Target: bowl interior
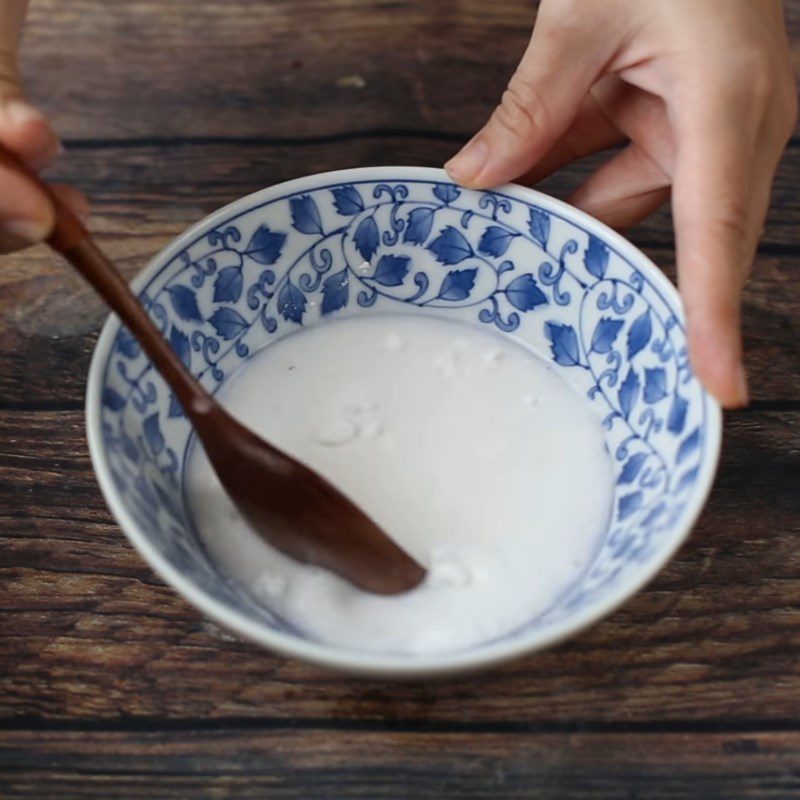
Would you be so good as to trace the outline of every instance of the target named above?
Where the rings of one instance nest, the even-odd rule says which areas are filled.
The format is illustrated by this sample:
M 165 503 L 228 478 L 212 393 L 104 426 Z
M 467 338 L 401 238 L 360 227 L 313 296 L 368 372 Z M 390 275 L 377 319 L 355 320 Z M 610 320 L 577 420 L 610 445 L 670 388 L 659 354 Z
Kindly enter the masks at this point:
M 199 224 L 157 257 L 136 283 L 144 305 L 186 365 L 212 392 L 256 351 L 299 329 L 350 315 L 398 313 L 435 315 L 479 327 L 488 326 L 518 340 L 547 359 L 602 420 L 617 477 L 612 519 L 592 566 L 545 614 L 484 649 L 496 655 L 547 642 L 577 628 L 619 603 L 662 565 L 684 538 L 709 489 L 719 448 L 719 410 L 691 373 L 677 295 L 671 285 L 640 253 L 611 231 L 565 205 L 529 190 L 511 186 L 491 193 L 457 189 L 440 170 L 387 168 L 333 173 L 284 184 L 236 202 Z M 129 333 L 112 317 L 97 348 L 90 382 L 88 416 L 92 455 L 104 493 L 128 536 L 159 572 L 208 613 L 241 632 L 285 652 L 356 667 L 360 657 L 305 641 L 215 566 L 196 537 L 183 499 L 182 476 L 191 431 L 180 407 Z M 476 653 L 439 658 L 450 668 L 475 661 Z M 397 668 L 416 660 L 408 655 L 385 661 Z

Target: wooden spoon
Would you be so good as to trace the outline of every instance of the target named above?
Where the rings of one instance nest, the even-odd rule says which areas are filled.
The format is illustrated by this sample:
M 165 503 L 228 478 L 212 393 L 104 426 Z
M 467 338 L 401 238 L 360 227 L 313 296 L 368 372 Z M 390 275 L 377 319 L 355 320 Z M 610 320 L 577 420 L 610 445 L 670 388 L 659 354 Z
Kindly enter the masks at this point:
M 255 435 L 229 415 L 193 377 L 154 325 L 111 261 L 102 253 L 84 226 L 41 179 L 11 153 L 0 147 L 0 165 L 25 174 L 51 201 L 55 210 L 55 227 L 47 243 L 63 256 L 96 290 L 130 330 L 178 398 L 192 424 L 224 488 L 254 530 L 269 543 L 298 560 L 329 569 L 366 591 L 388 595 L 411 590 L 425 578 L 426 570 L 396 544 L 371 519 L 318 473 Z

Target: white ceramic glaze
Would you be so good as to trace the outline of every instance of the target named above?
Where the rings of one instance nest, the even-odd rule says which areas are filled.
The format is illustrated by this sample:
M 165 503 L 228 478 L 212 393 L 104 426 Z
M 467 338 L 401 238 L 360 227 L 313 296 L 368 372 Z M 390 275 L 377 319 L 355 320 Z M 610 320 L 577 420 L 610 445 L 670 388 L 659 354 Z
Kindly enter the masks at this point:
M 340 649 L 304 639 L 218 569 L 199 543 L 186 512 L 181 479 L 190 427 L 166 387 L 113 316 L 105 325 L 92 362 L 87 393 L 87 425 L 91 455 L 104 496 L 125 533 L 154 569 L 192 603 L 219 623 L 279 653 L 353 673 L 419 677 L 477 669 L 551 645 L 599 619 L 626 600 L 661 568 L 686 538 L 708 494 L 716 468 L 721 436 L 721 412 L 690 372 L 680 301 L 673 286 L 647 258 L 612 230 L 567 205 L 529 189 L 509 185 L 488 193 L 455 188 L 442 170 L 401 167 L 377 167 L 316 175 L 272 187 L 232 203 L 192 228 L 159 254 L 134 282 L 151 314 L 192 371 L 213 391 L 253 352 L 300 328 L 355 314 L 429 314 L 501 332 L 542 354 L 603 420 L 616 477 L 614 513 L 594 563 L 548 612 L 504 638 L 464 652 L 432 656 L 384 656 Z

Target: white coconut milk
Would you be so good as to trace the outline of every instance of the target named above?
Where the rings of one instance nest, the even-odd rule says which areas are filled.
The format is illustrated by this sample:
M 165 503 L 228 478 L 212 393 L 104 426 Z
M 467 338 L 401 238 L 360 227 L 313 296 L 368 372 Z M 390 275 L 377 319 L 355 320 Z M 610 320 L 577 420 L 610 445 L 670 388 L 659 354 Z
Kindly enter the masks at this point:
M 327 571 L 299 564 L 264 543 L 245 524 L 224 493 L 200 447 L 193 447 L 187 476 L 187 494 L 200 535 L 214 558 L 272 609 L 311 638 L 348 648 L 385 653 L 429 654 L 464 649 L 505 634 L 546 610 L 589 564 L 610 515 L 613 481 L 600 423 L 588 405 L 555 374 L 544 360 L 497 333 L 434 318 L 375 315 L 337 321 L 288 336 L 261 351 L 221 390 L 220 400 L 236 417 L 334 482 L 430 571 L 421 587 L 402 596 L 384 597 L 364 593 Z

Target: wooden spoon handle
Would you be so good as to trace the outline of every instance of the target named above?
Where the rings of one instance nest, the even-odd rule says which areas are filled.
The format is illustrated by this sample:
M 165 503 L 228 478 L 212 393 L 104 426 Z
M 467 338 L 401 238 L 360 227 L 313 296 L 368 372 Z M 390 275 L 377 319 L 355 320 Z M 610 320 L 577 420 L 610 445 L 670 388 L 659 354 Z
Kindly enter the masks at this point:
M 145 351 L 172 389 L 188 415 L 206 412 L 213 400 L 188 371 L 159 331 L 114 265 L 97 246 L 81 221 L 57 196 L 47 184 L 15 155 L 0 145 L 0 165 L 22 174 L 51 200 L 55 214 L 55 226 L 47 242 L 56 251 L 62 255 L 96 290 L 141 344 Z

